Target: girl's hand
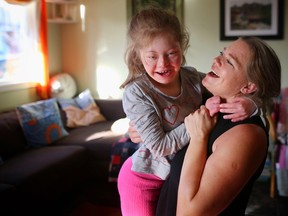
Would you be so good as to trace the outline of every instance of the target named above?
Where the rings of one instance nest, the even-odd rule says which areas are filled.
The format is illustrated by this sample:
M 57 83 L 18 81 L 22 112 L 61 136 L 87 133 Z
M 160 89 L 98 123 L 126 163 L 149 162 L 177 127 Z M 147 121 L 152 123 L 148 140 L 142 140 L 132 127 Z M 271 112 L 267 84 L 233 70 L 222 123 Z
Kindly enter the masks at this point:
M 210 114 L 210 115 L 212 118 L 215 114 L 219 112 L 220 108 L 221 98 L 218 96 L 214 96 L 212 97 L 211 97 L 206 100 L 205 107 L 209 110 Z
M 187 116 L 184 121 L 187 131 L 189 134 L 194 143 L 199 143 L 195 140 L 202 140 L 200 141 L 207 139 L 211 131 L 214 127 L 216 123 L 217 119 L 217 117 L 216 116 L 212 117 L 210 116 L 209 111 L 206 107 L 202 105 L 199 109 Z
M 243 120 L 247 118 L 253 114 L 256 111 L 257 107 L 255 103 L 249 98 L 245 97 L 236 97 L 234 98 L 233 98 L 232 102 L 228 103 L 224 103 L 220 104 L 220 112 L 223 113 L 231 113 L 229 114 L 224 116 L 225 119 L 231 119 L 232 122 L 235 122 Z

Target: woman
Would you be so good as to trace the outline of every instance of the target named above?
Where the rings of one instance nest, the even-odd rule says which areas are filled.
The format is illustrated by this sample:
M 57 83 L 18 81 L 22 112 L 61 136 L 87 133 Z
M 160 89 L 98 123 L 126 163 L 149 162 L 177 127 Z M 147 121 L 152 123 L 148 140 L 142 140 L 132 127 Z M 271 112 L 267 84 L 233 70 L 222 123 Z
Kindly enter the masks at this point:
M 157 208 L 157 215 L 181 215 L 191 215 L 196 216 L 201 215 L 229 215 L 233 216 L 244 215 L 253 184 L 262 172 L 268 149 L 268 130 L 258 115 L 236 123 L 223 119 L 222 114 L 218 114 L 217 122 L 215 126 L 215 117 L 210 117 L 206 108 L 202 106 L 199 110 L 185 118 L 185 125 L 191 139 L 189 146 L 178 152 L 172 162 L 170 176 L 163 185 Z M 214 60 L 211 68 L 211 72 L 207 74 L 202 83 L 212 94 L 220 96 L 224 102 L 228 102 L 236 96 L 245 95 L 255 101 L 264 109 L 270 99 L 280 94 L 281 66 L 279 60 L 274 51 L 263 41 L 254 37 L 244 37 L 238 39 L 225 49 Z

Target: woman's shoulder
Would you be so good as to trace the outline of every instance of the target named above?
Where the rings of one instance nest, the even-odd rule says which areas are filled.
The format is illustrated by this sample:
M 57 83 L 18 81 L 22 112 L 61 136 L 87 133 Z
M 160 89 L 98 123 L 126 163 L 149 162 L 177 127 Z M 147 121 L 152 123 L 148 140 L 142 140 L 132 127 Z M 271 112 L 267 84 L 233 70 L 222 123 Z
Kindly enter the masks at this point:
M 217 129 L 215 131 L 216 134 L 212 134 L 217 137 L 217 132 L 219 137 L 221 136 L 225 141 L 225 143 L 229 141 L 230 142 L 241 143 L 242 146 L 244 146 L 245 140 L 248 144 L 250 142 L 254 143 L 258 143 L 262 146 L 261 141 L 266 142 L 268 138 L 268 133 L 266 127 L 263 122 L 260 116 L 254 116 L 238 122 L 231 122 L 231 120 L 220 120 L 220 122 L 226 122 L 226 123 L 217 125 Z
M 266 131 L 265 119 L 264 119 L 260 116 L 256 116 L 256 115 L 245 119 L 240 121 L 234 122 L 228 119 L 224 119 L 223 117 L 224 115 L 223 113 L 219 113 L 218 120 L 222 130 L 226 130 L 232 128 L 232 127 L 240 125 L 244 125 L 251 124 L 259 126 L 265 130 Z
M 260 136 L 265 135 L 265 137 L 268 137 L 266 127 L 263 122 L 260 116 L 254 116 L 241 121 L 236 122 L 232 122 L 231 120 L 223 118 L 223 114 L 219 113 L 217 125 L 210 135 L 210 139 L 215 140 L 219 138 L 217 137 L 224 137 L 224 139 L 233 140 L 238 143 L 243 137 L 257 140 L 257 136 Z

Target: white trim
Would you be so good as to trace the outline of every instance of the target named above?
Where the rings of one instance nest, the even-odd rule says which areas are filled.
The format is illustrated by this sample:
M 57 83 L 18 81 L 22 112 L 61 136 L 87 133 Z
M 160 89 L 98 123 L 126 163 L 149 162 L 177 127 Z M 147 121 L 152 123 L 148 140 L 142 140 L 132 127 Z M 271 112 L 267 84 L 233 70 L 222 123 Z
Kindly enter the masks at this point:
M 4 82 L 6 83 L 0 83 L 0 92 L 11 91 L 17 90 L 24 89 L 32 88 L 37 86 L 37 83 L 33 82 L 21 82 L 23 83 L 19 82 L 18 83 L 14 82 L 8 82 L 10 83 Z

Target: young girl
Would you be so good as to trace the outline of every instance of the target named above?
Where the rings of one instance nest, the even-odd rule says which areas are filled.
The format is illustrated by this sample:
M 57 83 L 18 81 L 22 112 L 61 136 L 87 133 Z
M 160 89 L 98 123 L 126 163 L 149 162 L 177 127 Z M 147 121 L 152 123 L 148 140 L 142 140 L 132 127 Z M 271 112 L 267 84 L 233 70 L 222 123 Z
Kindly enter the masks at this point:
M 197 109 L 210 94 L 201 85 L 204 74 L 191 67 L 182 67 L 185 62 L 184 54 L 188 48 L 189 36 L 185 30 L 180 24 L 178 18 L 169 12 L 155 8 L 141 10 L 131 21 L 128 33 L 129 44 L 126 53 L 126 61 L 129 71 L 128 79 L 120 86 L 125 88 L 123 99 L 123 107 L 127 116 L 134 125 L 142 141 L 139 148 L 131 157 L 126 160 L 121 169 L 118 178 L 118 187 L 121 203 L 122 216 L 155 216 L 155 210 L 161 187 L 170 170 L 170 162 L 176 152 L 188 144 L 190 138 L 183 123 L 186 116 Z M 248 117 L 256 107 L 249 99 L 239 99 L 240 103 L 235 104 L 232 108 L 245 107 L 251 110 L 243 113 L 243 118 Z M 215 109 L 215 100 L 218 108 L 220 101 L 214 98 L 207 106 Z

